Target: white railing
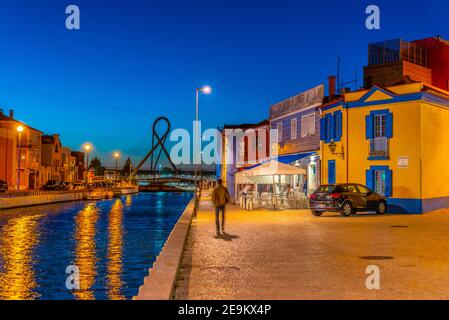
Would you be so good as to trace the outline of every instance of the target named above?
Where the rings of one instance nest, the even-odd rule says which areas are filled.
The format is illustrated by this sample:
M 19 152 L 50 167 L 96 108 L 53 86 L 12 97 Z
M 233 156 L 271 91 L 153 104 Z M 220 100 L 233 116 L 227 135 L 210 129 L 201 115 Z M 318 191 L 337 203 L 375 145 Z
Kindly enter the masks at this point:
M 388 138 L 376 138 L 371 140 L 370 141 L 370 148 L 369 153 L 370 157 L 388 157 L 389 153 L 388 142 Z

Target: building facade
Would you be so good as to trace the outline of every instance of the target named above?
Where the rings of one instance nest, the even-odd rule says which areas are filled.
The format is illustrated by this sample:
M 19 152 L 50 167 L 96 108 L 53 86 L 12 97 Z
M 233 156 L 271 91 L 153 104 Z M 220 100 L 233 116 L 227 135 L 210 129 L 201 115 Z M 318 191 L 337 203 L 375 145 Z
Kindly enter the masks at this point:
M 370 44 L 368 48 L 368 65 L 364 69 L 364 87 L 368 89 L 375 85 L 388 86 L 394 85 L 408 78 L 414 81 L 418 81 L 445 90 L 449 90 L 449 42 L 438 37 L 423 39 L 410 42 L 399 39 L 396 39 Z
M 70 148 L 66 147 L 62 147 L 62 168 L 63 182 L 72 182 L 76 181 L 75 176 L 77 175 L 76 162 L 76 158 L 71 155 L 71 151 Z
M 415 41 L 416 44 L 425 48 L 428 50 L 428 66 L 432 71 L 432 85 L 441 89 L 449 91 L 449 41 L 443 39 L 439 37 L 433 37 Z
M 74 181 L 82 181 L 84 180 L 85 162 L 85 155 L 83 152 L 77 151 L 71 151 L 71 156 L 74 160 L 75 164 L 73 165 L 75 166 L 74 171 Z
M 17 190 L 17 185 L 19 182 L 18 176 L 20 175 L 20 190 L 33 190 L 39 188 L 40 172 L 41 142 L 42 132 L 14 119 L 14 113 L 11 109 L 8 117 L 0 109 L 0 180 L 7 181 L 9 190 Z M 23 131 L 20 135 L 17 130 L 19 126 L 23 127 Z
M 253 124 L 225 125 L 221 130 L 221 153 L 219 157 L 221 161 L 217 169 L 217 175 L 222 179 L 224 184 L 228 189 L 232 198 L 235 199 L 237 195 L 235 180 L 235 174 L 249 167 L 260 163 L 270 157 L 270 124 L 267 119 L 259 123 Z
M 41 169 L 44 174 L 41 178 L 41 185 L 45 184 L 49 180 L 57 181 L 61 182 L 64 181 L 64 171 L 62 159 L 62 155 L 63 151 L 61 142 L 58 134 L 54 134 L 52 135 L 46 135 L 42 136 L 42 144 Z
M 294 181 L 295 187 L 299 187 L 308 194 L 314 192 L 320 184 L 320 161 L 319 157 L 320 141 L 320 116 L 316 112 L 316 108 L 322 105 L 324 97 L 324 85 L 320 85 L 312 89 L 297 95 L 272 106 L 270 109 L 270 124 L 272 132 L 277 132 L 277 139 L 273 139 L 271 152 L 274 157 L 281 162 L 299 167 L 305 169 L 307 173 L 305 181 L 301 176 L 301 181 Z
M 449 207 L 449 166 L 447 166 L 447 157 L 449 153 L 449 128 L 447 124 L 449 120 L 449 92 L 419 82 L 384 88 L 380 86 L 345 94 L 343 101 L 322 106 L 321 135 L 322 184 L 345 183 L 360 183 L 387 197 L 390 212 L 399 213 L 422 213 Z

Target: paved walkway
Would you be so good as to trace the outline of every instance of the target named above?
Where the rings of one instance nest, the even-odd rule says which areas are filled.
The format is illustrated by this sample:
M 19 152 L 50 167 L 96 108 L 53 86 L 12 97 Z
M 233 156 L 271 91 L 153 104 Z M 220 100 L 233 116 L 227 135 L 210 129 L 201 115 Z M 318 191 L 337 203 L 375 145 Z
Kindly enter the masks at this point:
M 214 216 L 210 197 L 207 193 L 200 203 L 200 209 L 191 229 L 176 293 L 176 299 L 413 299 L 449 299 L 449 210 L 422 215 L 362 215 L 346 218 L 330 213 L 319 218 L 311 216 L 309 210 L 273 211 L 244 211 L 234 206 L 228 207 L 226 231 L 230 234 L 222 239 L 215 236 Z M 370 264 L 380 267 L 380 290 L 367 290 L 365 283 L 368 275 L 364 273 Z

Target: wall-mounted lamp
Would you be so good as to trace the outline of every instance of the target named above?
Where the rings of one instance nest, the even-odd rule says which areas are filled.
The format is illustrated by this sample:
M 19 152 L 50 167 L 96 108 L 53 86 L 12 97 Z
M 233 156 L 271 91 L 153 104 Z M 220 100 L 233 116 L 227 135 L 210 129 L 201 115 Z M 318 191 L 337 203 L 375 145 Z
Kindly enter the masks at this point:
M 332 140 L 328 145 L 330 152 L 334 155 L 341 155 L 343 159 L 344 156 L 344 153 L 343 152 L 339 153 L 336 153 L 337 144 Z

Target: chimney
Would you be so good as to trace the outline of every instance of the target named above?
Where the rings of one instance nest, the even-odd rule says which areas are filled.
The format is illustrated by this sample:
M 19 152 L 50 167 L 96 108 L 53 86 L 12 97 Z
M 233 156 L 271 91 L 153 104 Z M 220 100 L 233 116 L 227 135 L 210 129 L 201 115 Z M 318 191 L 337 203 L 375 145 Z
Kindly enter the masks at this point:
M 15 110 L 11 109 L 9 111 L 9 116 L 12 120 L 14 117 L 14 111 Z
M 331 101 L 335 98 L 336 86 L 336 77 L 334 76 L 329 76 L 328 79 L 328 84 L 329 96 L 329 100 Z

